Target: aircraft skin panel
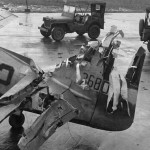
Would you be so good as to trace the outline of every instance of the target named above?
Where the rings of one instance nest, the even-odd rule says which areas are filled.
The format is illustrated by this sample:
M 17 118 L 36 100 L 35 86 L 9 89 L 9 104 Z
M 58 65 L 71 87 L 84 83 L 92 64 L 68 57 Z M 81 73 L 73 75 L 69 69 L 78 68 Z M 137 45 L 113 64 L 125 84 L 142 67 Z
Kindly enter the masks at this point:
M 107 96 L 103 94 L 100 94 L 99 98 L 98 96 L 98 101 L 94 114 L 90 123 L 93 127 L 106 130 L 115 131 L 113 130 L 117 131 L 124 130 L 130 127 L 133 122 L 135 107 L 135 105 L 136 103 L 133 104 L 129 103 L 129 107 L 131 115 L 132 116 L 128 116 L 127 112 L 126 110 L 122 110 L 122 108 L 118 107 L 118 110 L 114 113 L 109 113 L 105 110 L 107 110 L 106 106 L 107 104 Z M 133 102 L 135 102 L 137 97 L 137 90 L 135 89 L 129 89 L 129 94 L 133 96 L 130 96 L 130 98 L 133 98 Z
M 63 99 L 67 101 L 67 103 L 73 107 L 74 109 L 78 109 L 80 112 L 82 114 L 84 110 L 83 109 L 80 102 L 77 97 L 74 96 L 74 94 L 71 94 L 73 93 L 69 90 L 68 90 L 64 92 L 63 95 Z
M 9 116 L 10 113 L 14 111 L 18 106 L 19 108 L 19 106 L 26 96 L 27 96 L 31 93 L 33 89 L 32 85 L 29 84 L 36 78 L 35 74 L 30 74 L 26 76 L 16 84 L 7 92 L 2 96 L 0 98 L 0 104 L 3 105 L 7 104 L 9 105 L 0 107 L 0 112 L 4 112 L 2 113 L 0 113 L 0 122 L 2 122 L 5 118 Z
M 103 73 L 104 67 L 102 59 L 102 57 L 98 51 L 96 51 L 92 58 L 90 63 L 89 63 L 84 67 L 82 67 L 81 72 L 84 76 L 85 77 L 86 75 L 86 79 L 88 78 L 85 73 L 89 74 L 87 75 L 92 75 L 94 79 L 98 78 L 103 79 Z M 91 79 L 92 81 L 92 76 Z
M 81 87 L 75 83 L 73 81 L 69 89 L 72 93 L 76 97 L 78 102 L 79 102 L 82 107 L 83 111 L 84 110 L 77 119 L 82 120 L 89 122 L 91 118 L 96 104 L 98 93 L 94 91 L 90 90 L 85 90 Z
M 24 134 L 20 140 L 18 144 L 18 145 L 21 150 L 30 149 L 30 150 L 37 149 L 49 138 L 57 131 L 57 128 L 61 127 L 61 126 L 69 121 L 78 115 L 78 109 L 77 111 L 73 105 L 74 104 L 70 104 L 64 99 L 58 99 L 60 100 L 55 100 L 55 102 L 52 102 L 50 107 L 41 114 L 27 130 L 25 130 Z
M 5 49 L 1 48 L 0 49 L 0 61 L 1 63 L 5 63 L 9 65 L 13 65 L 12 66 L 17 68 L 20 69 L 21 69 L 21 66 L 27 66 L 29 68 L 27 63 L 25 62 L 24 62 L 18 58 L 14 55 L 13 56 L 13 52 L 12 54 L 6 51 Z
M 26 90 L 24 88 L 28 85 L 35 79 L 36 79 L 36 75 L 33 73 L 31 73 L 27 75 L 16 84 L 7 92 L 2 96 L 0 98 L 0 103 L 4 97 L 5 98 L 6 98 L 14 95 L 18 93 L 22 90 Z
M 137 99 L 139 83 L 143 65 L 145 58 L 145 51 L 144 49 L 140 47 L 135 56 L 136 60 L 135 58 L 131 65 L 131 66 L 128 70 L 126 77 L 127 82 L 128 86 L 128 98 L 127 100 L 129 105 L 130 115 L 128 114 L 127 109 L 127 104 L 122 101 L 121 100 L 121 96 L 118 100 L 122 102 L 118 104 L 118 106 L 117 110 L 113 113 L 108 112 L 107 104 L 107 100 L 108 96 L 106 94 L 100 93 L 99 94 L 97 102 L 95 111 L 93 115 L 92 119 L 90 123 L 90 126 L 101 129 L 113 131 L 121 131 L 126 129 L 130 127 L 133 122 L 135 113 Z M 136 69 L 133 69 L 132 66 L 135 66 Z
M 24 77 L 28 72 L 32 72 L 30 67 L 29 64 L 31 61 L 31 59 L 25 57 L 15 53 L 3 48 L 0 48 L 0 93 L 3 94 L 8 91 L 11 87 Z
M 43 87 L 42 91 L 41 89 L 40 92 L 35 92 L 35 95 L 33 91 L 32 96 L 32 112 L 33 110 L 37 111 L 42 112 L 45 106 L 44 104 L 44 106 L 40 104 L 39 99 L 41 100 L 40 94 L 43 93 L 45 95 L 47 95 L 48 93 L 46 92 L 49 92 L 49 94 L 54 95 L 56 96 L 56 95 L 58 96 L 63 95 L 64 92 L 67 91 L 67 88 L 68 90 L 71 83 L 71 81 L 66 79 L 67 80 L 59 78 L 59 81 L 57 78 L 53 77 L 49 77 L 45 79 L 43 83 L 42 81 L 39 85 L 39 87 Z M 48 89 L 50 91 L 47 91 L 47 87 Z M 46 107 L 48 107 L 47 105 Z
M 26 57 L 22 55 L 16 53 L 7 49 L 0 47 L 0 51 L 7 54 L 15 59 L 16 59 L 22 63 L 25 63 L 26 65 L 30 65 L 30 63 L 32 59 Z
M 67 79 L 62 79 L 61 81 L 61 78 L 57 79 L 59 78 L 55 78 L 55 76 L 53 77 L 48 78 L 48 80 L 46 80 L 47 84 L 48 86 L 49 84 L 49 91 L 50 93 L 61 94 L 67 90 L 67 88 L 68 90 L 71 83 L 71 80 Z
M 68 101 L 71 103 L 76 100 L 73 99 L 77 99 L 77 100 L 80 104 L 83 110 L 84 110 L 80 117 L 78 117 L 78 119 L 83 120 L 90 121 L 92 115 L 94 110 L 97 98 L 98 93 L 95 91 L 89 90 L 85 90 L 80 86 L 73 81 L 71 81 L 71 79 L 59 77 L 59 73 L 58 75 L 58 77 L 56 73 L 52 75 L 54 76 L 50 78 L 52 79 L 50 80 L 49 80 L 47 84 L 51 86 L 49 86 L 50 93 L 63 94 L 64 97 L 64 93 L 67 98 L 69 94 L 70 97 L 74 97 L 75 96 L 77 98 L 70 98 L 70 101 L 68 97 Z M 68 95 L 65 94 L 68 93 Z M 69 88 L 69 92 L 68 90 Z
M 67 63 L 62 63 L 60 64 L 58 65 L 60 66 L 56 66 L 55 71 L 54 70 L 53 75 L 57 78 L 64 78 L 69 79 L 75 81 L 76 77 L 75 66 L 69 67 L 67 69 L 66 64 Z
M 72 93 L 74 93 L 75 96 L 83 98 L 88 101 L 92 101 L 92 103 L 96 103 L 98 93 L 94 91 L 87 89 L 87 90 L 82 88 L 82 87 L 74 82 L 72 82 L 70 88 L 69 88 Z

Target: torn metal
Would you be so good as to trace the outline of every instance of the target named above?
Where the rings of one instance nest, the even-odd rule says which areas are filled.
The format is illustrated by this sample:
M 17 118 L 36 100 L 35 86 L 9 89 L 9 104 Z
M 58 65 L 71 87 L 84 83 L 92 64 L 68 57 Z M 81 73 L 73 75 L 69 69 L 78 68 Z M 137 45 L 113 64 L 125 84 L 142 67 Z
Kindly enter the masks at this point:
M 123 31 L 117 30 L 117 26 L 112 26 L 110 32 L 100 41 L 91 41 L 86 45 L 81 46 L 79 54 L 66 59 L 56 66 L 54 72 L 45 72 L 36 65 L 32 59 L 23 56 L 2 48 L 0 48 L 0 53 L 4 56 L 0 55 L 0 68 L 5 76 L 0 78 L 0 90 L 5 89 L 0 93 L 4 94 L 0 98 L 0 112 L 3 111 L 3 115 L 0 115 L 0 122 L 13 114 L 20 115 L 23 111 L 27 111 L 40 114 L 40 115 L 28 129 L 24 131 L 24 133 L 18 144 L 19 148 L 22 150 L 31 150 L 36 149 L 38 150 L 41 145 L 56 132 L 59 127 L 70 121 L 81 124 L 100 129 L 103 129 L 113 131 L 121 131 L 130 127 L 133 121 L 136 103 L 137 90 L 139 85 L 139 81 L 142 68 L 142 63 L 144 62 L 145 52 L 144 48 L 140 48 L 134 58 L 133 63 L 125 76 L 119 73 L 118 69 L 115 63 L 119 54 L 119 48 L 122 42 L 115 40 L 118 35 L 124 36 Z M 9 58 L 7 62 L 5 58 Z M 15 123 L 11 125 L 15 127 Z

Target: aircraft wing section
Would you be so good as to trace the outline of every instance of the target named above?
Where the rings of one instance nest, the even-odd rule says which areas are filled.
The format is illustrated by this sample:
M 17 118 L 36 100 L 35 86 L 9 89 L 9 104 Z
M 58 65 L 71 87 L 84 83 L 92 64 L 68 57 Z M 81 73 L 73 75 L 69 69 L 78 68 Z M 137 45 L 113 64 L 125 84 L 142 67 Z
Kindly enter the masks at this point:
M 12 104 L 5 106 L 1 108 L 0 109 L 0 123 L 8 117 L 20 104 L 19 102 L 19 104 L 15 105 L 17 104 Z
M 32 59 L 16 53 L 7 49 L 0 47 L 0 55 L 2 52 L 2 54 L 0 58 L 1 59 L 2 56 L 2 60 L 5 59 L 6 60 L 6 57 L 10 57 L 11 60 L 12 61 L 15 62 L 17 61 L 17 63 L 21 63 L 22 65 L 26 65 L 30 67 L 32 70 L 32 71 L 36 72 L 34 71 L 41 72 L 43 71 L 36 65 Z M 7 60 L 11 61 L 10 60 L 8 58 Z M 4 55 L 5 53 L 5 57 Z
M 69 88 L 71 84 L 71 80 L 70 79 L 60 78 L 56 77 L 58 78 L 52 77 L 50 79 L 49 77 L 47 81 L 46 79 L 47 84 L 49 87 L 50 93 L 55 93 L 60 94 L 64 93 L 68 88 L 69 90 Z
M 17 16 L 8 11 L 4 10 L 5 9 L 0 9 L 0 28 L 2 28 L 12 21 L 17 18 Z
M 13 96 L 13 98 L 16 94 L 16 96 L 20 96 L 22 91 L 26 92 L 26 90 L 24 88 L 28 86 L 35 78 L 36 80 L 36 75 L 33 73 L 27 75 L 16 84 L 7 92 L 2 96 L 0 98 L 0 102 L 2 102 L 4 98 L 5 99 L 8 98 L 6 99 L 10 100 L 12 99 L 7 99 Z
M 36 149 L 38 150 L 41 145 L 58 130 L 56 129 L 60 127 L 64 124 L 68 122 L 72 119 L 76 117 L 78 117 L 79 114 L 82 113 L 82 109 L 80 103 L 78 103 L 77 99 L 68 89 L 65 93 L 61 94 L 60 93 L 60 97 L 51 103 L 50 107 L 43 112 L 35 121 L 31 126 L 31 127 L 26 130 L 23 135 L 18 144 L 20 150 L 31 150 Z
M 35 65 L 34 61 L 31 59 L 16 53 L 7 49 L 0 47 L 0 91 L 1 95 L 8 91 L 11 88 L 27 74 L 29 73 L 33 73 L 39 75 L 39 73 L 43 73 L 43 71 Z
M 0 108 L 0 123 L 6 118 L 18 107 L 19 107 L 19 106 L 26 96 L 28 96 L 33 90 L 33 85 L 31 84 L 36 77 L 34 73 L 26 75 L 23 79 L 22 79 L 7 92 L 1 97 L 0 98 L 0 104 L 4 106 L 3 107 Z M 3 105 L 7 105 L 5 106 Z

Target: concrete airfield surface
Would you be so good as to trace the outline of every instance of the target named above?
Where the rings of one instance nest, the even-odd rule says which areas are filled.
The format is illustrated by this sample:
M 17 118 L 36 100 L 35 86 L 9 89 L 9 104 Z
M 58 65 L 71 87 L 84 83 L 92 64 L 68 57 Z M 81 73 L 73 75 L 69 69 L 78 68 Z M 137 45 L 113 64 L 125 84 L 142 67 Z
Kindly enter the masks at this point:
M 138 23 L 140 18 L 144 18 L 144 14 L 124 13 L 116 13 L 114 14 L 105 14 L 105 30 L 101 30 L 101 34 L 99 40 L 109 31 L 111 25 L 116 25 L 120 29 L 124 31 L 125 35 L 123 40 L 120 36 L 119 39 L 121 41 L 120 54 L 117 60 L 118 67 L 121 72 L 125 73 L 132 58 L 140 46 L 143 46 L 146 50 L 146 57 L 141 78 L 138 95 L 138 98 L 134 122 L 130 128 L 124 131 L 118 132 L 113 132 L 95 129 L 88 127 L 72 123 L 68 123 L 59 129 L 57 131 L 39 150 L 150 150 L 150 103 L 149 99 L 150 95 L 150 54 L 147 50 L 145 45 L 139 40 L 138 29 Z M 59 14 L 40 14 L 37 13 L 33 14 L 17 14 L 19 18 L 0 30 L 0 46 L 24 55 L 30 57 L 44 70 L 53 69 L 54 65 L 59 62 L 68 57 L 78 53 L 79 47 L 85 42 L 90 40 L 87 35 L 80 37 L 75 33 L 71 34 L 66 34 L 65 38 L 59 43 L 57 43 L 50 38 L 46 39 L 42 37 L 42 36 L 37 28 L 42 25 L 42 17 L 50 15 L 54 16 Z M 0 150 L 18 150 L 17 146 L 17 142 L 21 136 L 22 131 L 12 131 L 8 123 L 8 118 L 0 126 Z M 26 119 L 24 126 L 25 129 L 31 125 L 38 115 L 24 112 Z

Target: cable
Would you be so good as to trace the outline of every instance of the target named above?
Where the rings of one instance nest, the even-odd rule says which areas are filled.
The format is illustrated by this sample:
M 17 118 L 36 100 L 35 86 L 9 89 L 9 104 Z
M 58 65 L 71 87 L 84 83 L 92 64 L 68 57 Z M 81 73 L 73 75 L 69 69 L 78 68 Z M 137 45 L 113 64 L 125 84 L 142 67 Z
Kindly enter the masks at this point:
M 76 143 L 74 147 L 76 147 L 77 146 L 79 142 L 75 139 L 71 133 L 70 126 L 69 128 L 69 123 L 67 121 L 67 125 L 68 127 L 69 133 L 71 137 L 75 142 Z M 73 149 L 74 149 L 74 148 L 73 147 Z

